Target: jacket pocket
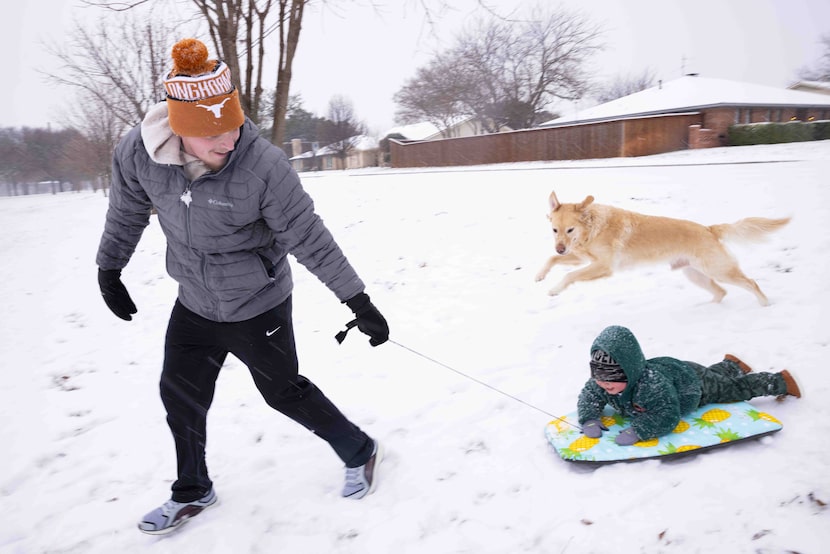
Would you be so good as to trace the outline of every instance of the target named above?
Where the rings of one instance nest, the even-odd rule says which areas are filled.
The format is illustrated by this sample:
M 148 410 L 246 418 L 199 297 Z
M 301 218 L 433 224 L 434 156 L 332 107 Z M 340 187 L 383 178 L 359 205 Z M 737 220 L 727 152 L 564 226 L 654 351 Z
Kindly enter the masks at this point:
M 206 255 L 204 259 L 204 280 L 208 289 L 215 292 L 222 298 L 236 298 L 257 292 L 273 282 L 262 259 L 258 254 L 251 252 L 239 252 L 235 253 L 219 253 Z

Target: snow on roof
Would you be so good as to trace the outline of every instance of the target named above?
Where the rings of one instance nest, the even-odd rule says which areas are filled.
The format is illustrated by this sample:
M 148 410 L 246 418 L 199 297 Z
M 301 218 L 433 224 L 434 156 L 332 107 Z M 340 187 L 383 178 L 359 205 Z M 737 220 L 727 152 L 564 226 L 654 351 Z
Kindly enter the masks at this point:
M 822 93 L 830 93 L 830 82 L 822 81 L 800 81 L 793 84 L 788 87 L 790 89 L 814 89 L 822 91 Z
M 400 135 L 410 140 L 424 140 L 434 136 L 441 132 L 437 126 L 429 122 L 422 122 L 413 124 L 397 126 L 385 132 L 383 136 Z
M 720 106 L 797 106 L 830 107 L 830 98 L 826 95 L 817 93 L 786 89 L 721 79 L 699 77 L 690 75 L 679 78 L 621 98 L 543 123 L 542 127 L 556 126 L 573 123 L 598 121 L 635 116 L 644 116 L 674 112 L 685 112 Z
M 409 140 L 428 140 L 438 138 L 442 135 L 442 129 L 430 122 L 422 122 L 420 123 L 412 124 L 394 127 L 386 132 L 383 136 L 387 137 L 394 134 L 398 134 Z M 449 128 L 454 128 L 474 119 L 474 116 L 465 115 L 452 118 L 448 121 Z
M 355 150 L 362 151 L 375 149 L 379 147 L 379 143 L 377 139 L 373 137 L 366 135 L 359 135 L 348 139 L 352 142 L 352 146 Z
M 352 144 L 352 149 L 358 151 L 367 151 L 379 148 L 378 140 L 373 137 L 366 135 L 357 135 L 347 139 Z M 321 156 L 337 154 L 339 150 L 331 145 L 327 145 L 317 150 L 316 156 Z M 308 158 L 312 158 L 316 154 L 312 151 L 306 151 L 299 155 L 291 157 L 288 160 L 295 160 Z

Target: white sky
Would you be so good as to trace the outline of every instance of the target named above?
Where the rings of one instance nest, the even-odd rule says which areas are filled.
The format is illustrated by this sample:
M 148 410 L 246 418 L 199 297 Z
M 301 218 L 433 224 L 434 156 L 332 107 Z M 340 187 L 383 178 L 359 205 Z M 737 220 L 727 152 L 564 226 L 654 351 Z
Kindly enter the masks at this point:
M 679 77 L 683 70 L 707 76 L 785 87 L 796 79 L 799 68 L 817 62 L 821 52 L 819 36 L 830 31 L 830 3 L 825 0 L 702 0 L 693 3 L 686 0 L 590 0 L 563 0 L 564 6 L 579 10 L 603 28 L 607 49 L 596 56 L 592 64 L 598 79 L 624 74 L 639 74 L 648 67 L 663 81 Z M 324 116 L 330 99 L 339 93 L 353 102 L 356 114 L 378 135 L 393 126 L 395 108 L 392 97 L 419 66 L 424 65 L 435 50 L 447 45 L 461 26 L 483 12 L 479 0 L 456 0 L 433 27 L 426 22 L 417 0 L 330 0 L 307 7 L 291 90 L 303 96 L 305 109 Z M 71 31 L 73 18 L 85 19 L 97 13 L 73 0 L 41 0 L 9 3 L 0 24 L 0 44 L 7 53 L 4 84 L 0 89 L 0 126 L 44 126 L 56 122 L 67 95 L 44 83 L 36 68 L 52 68 L 55 61 L 42 51 L 42 38 L 59 37 Z M 506 14 L 515 7 L 534 3 L 527 0 L 480 0 L 497 12 Z

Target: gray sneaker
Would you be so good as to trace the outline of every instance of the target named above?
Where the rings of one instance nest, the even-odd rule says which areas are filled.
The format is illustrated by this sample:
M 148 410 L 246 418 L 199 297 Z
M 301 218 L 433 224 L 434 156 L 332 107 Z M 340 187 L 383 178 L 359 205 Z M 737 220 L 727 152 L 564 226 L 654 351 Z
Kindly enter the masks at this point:
M 216 503 L 218 499 L 212 488 L 205 496 L 198 500 L 186 503 L 177 502 L 171 499 L 166 502 L 160 507 L 146 514 L 138 525 L 139 530 L 145 533 L 153 535 L 162 535 L 172 532 L 208 507 Z
M 378 441 L 373 440 L 374 444 L 373 452 L 366 464 L 353 468 L 346 468 L 345 483 L 342 493 L 343 497 L 355 499 L 360 499 L 373 492 L 377 484 L 376 473 L 376 469 L 382 460 L 383 454 L 383 449 Z

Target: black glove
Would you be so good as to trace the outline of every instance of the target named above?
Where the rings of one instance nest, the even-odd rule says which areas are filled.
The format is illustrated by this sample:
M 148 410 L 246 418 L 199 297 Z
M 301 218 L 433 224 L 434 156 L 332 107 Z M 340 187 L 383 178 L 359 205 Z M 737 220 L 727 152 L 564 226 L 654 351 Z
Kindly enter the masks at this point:
M 137 313 L 137 309 L 120 278 L 121 270 L 106 270 L 98 269 L 98 281 L 102 296 L 106 304 L 113 313 L 118 317 L 127 321 L 132 321 L 132 314 Z
M 600 420 L 596 419 L 590 419 L 585 421 L 582 425 L 582 431 L 586 437 L 593 438 L 600 438 L 602 435 L 602 431 L 607 431 L 608 429 Z
M 629 446 L 641 440 L 637 435 L 633 428 L 630 427 L 623 430 L 619 433 L 615 439 L 616 444 L 623 446 Z
M 355 321 L 359 330 L 370 337 L 370 345 L 377 346 L 387 341 L 389 337 L 389 327 L 384 317 L 371 302 L 369 297 L 366 293 L 362 292 L 344 302 L 354 313 L 356 317 Z

